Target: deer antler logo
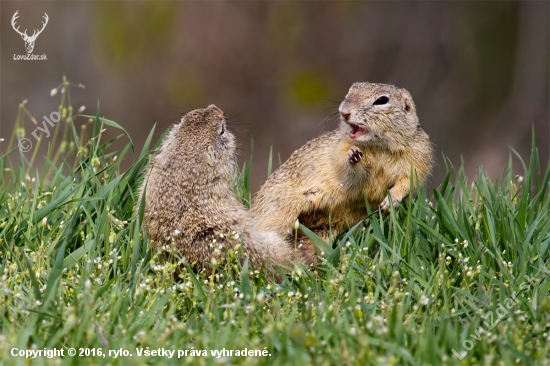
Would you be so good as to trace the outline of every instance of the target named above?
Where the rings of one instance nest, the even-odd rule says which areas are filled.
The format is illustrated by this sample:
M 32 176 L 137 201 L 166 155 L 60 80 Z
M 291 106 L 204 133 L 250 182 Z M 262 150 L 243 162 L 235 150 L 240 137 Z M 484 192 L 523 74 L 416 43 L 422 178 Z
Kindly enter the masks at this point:
M 18 15 L 18 10 L 13 16 L 11 23 L 14 30 L 21 35 L 25 43 L 25 46 L 27 53 L 31 54 L 34 48 L 35 42 L 39 34 L 43 31 L 47 24 L 49 19 L 46 12 L 44 16 L 45 22 L 41 23 L 43 24 L 42 29 L 38 30 L 34 30 L 32 36 L 28 36 L 26 32 L 27 30 L 23 32 L 19 31 L 19 25 L 16 29 L 16 20 L 19 16 Z

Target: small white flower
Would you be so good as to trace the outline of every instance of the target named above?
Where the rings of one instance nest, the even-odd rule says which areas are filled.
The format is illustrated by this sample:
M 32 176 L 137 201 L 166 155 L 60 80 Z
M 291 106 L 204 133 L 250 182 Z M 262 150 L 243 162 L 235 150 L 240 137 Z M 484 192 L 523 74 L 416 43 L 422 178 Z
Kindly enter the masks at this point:
M 419 302 L 420 302 L 421 305 L 427 305 L 429 303 L 429 299 L 424 295 L 422 295 Z

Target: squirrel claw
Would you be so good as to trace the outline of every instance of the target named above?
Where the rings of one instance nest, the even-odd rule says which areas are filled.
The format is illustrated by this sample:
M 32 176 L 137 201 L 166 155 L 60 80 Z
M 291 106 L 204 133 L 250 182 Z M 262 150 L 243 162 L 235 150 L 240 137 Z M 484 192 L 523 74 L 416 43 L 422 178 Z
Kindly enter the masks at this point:
M 360 149 L 354 146 L 351 146 L 348 152 L 348 159 L 351 165 L 352 164 L 353 165 L 359 162 L 363 156 L 363 154 Z

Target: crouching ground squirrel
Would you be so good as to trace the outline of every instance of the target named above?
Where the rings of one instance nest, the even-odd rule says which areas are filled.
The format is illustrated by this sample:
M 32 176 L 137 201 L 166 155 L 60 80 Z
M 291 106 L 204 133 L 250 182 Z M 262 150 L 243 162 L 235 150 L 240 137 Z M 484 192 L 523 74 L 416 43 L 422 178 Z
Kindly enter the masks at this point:
M 145 192 L 145 208 L 143 220 L 149 240 L 156 249 L 175 240 L 175 244 L 195 271 L 205 267 L 206 273 L 211 273 L 210 264 L 222 261 L 227 255 L 226 250 L 240 244 L 243 252 L 243 258 L 248 255 L 255 268 L 259 270 L 264 262 L 273 274 L 273 268 L 270 263 L 286 264 L 291 259 L 292 251 L 278 234 L 257 231 L 254 223 L 243 206 L 236 198 L 232 189 L 237 166 L 236 159 L 236 145 L 234 135 L 226 129 L 226 122 L 222 111 L 211 104 L 208 108 L 191 111 L 183 117 L 180 123 L 172 127 L 152 161 L 141 188 L 141 193 Z
M 252 202 L 251 212 L 257 220 L 257 227 L 261 230 L 272 230 L 285 237 L 294 246 L 295 239 L 293 229 L 296 219 L 324 239 L 328 240 L 330 229 L 335 235 L 367 217 L 365 197 L 373 210 L 377 209 L 388 210 L 392 201 L 395 206 L 409 194 L 411 169 L 414 187 L 424 183 L 430 173 L 433 163 L 433 151 L 429 138 L 420 126 L 412 97 L 407 90 L 384 84 L 354 83 L 339 108 L 341 123 L 337 129 L 312 140 L 298 150 L 269 177 Z M 300 250 L 301 260 L 308 264 L 318 262 L 314 244 L 301 232 L 298 240 L 304 244 Z

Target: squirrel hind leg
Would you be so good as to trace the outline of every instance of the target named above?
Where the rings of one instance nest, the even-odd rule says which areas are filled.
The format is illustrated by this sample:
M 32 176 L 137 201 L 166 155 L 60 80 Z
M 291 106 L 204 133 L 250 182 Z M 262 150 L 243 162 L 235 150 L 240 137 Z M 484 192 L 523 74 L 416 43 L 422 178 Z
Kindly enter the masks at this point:
M 296 245 L 296 250 L 300 261 L 307 266 L 318 264 L 319 262 L 318 254 L 316 248 L 316 244 L 308 237 L 304 235 L 300 235 L 297 242 L 294 244 L 294 238 L 292 238 L 292 245 L 293 250 Z M 320 237 L 325 241 L 328 239 L 321 235 Z

